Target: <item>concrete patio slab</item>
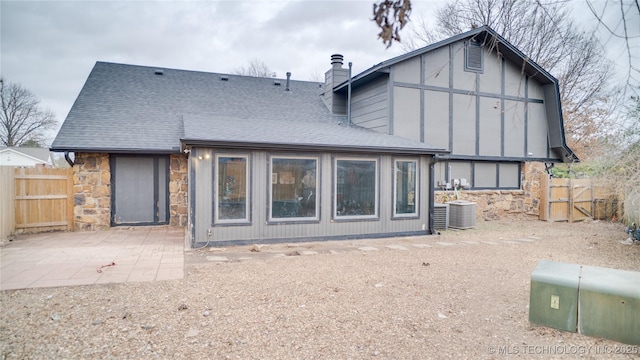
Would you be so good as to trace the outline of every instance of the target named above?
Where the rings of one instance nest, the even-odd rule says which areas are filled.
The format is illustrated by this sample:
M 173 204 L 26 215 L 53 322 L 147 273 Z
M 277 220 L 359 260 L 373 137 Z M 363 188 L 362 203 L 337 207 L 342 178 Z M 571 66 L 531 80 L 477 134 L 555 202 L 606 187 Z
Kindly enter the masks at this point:
M 184 228 L 162 226 L 116 227 L 106 231 L 63 233 L 59 232 L 27 235 L 22 235 L 17 239 L 0 247 L 0 290 L 114 283 L 180 279 L 184 278 Z

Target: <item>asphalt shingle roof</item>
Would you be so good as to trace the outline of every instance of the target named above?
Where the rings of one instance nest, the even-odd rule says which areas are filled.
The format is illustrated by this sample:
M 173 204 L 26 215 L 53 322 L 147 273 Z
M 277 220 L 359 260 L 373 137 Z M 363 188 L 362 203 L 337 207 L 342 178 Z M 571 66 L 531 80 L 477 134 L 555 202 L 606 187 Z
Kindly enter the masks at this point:
M 52 145 L 53 151 L 153 152 L 164 153 L 180 151 L 180 140 L 201 144 L 232 144 L 304 147 L 365 149 L 387 151 L 429 153 L 438 151 L 423 143 L 344 124 L 345 118 L 332 115 L 320 98 L 320 83 L 290 80 L 290 91 L 286 91 L 286 80 L 279 78 L 280 86 L 273 85 L 276 79 L 159 68 L 101 62 L 97 62 Z M 162 75 L 157 75 L 155 70 L 162 70 Z M 220 80 L 223 76 L 229 80 Z

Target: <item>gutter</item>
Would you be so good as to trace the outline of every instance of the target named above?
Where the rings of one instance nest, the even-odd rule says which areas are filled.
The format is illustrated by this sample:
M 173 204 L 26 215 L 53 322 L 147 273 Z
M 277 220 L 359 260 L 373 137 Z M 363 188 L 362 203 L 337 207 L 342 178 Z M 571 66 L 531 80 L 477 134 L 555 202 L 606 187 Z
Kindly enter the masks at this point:
M 402 154 L 428 155 L 432 155 L 440 153 L 449 154 L 449 150 L 440 149 L 418 148 L 384 147 L 349 145 L 334 145 L 311 144 L 306 143 L 294 144 L 247 142 L 217 141 L 190 139 L 180 139 L 185 147 L 198 147 L 219 148 L 230 149 L 228 148 L 261 150 L 278 150 L 301 151 L 344 152 L 369 153 Z
M 181 152 L 179 147 L 170 149 L 156 149 L 134 148 L 83 148 L 62 147 L 58 148 L 50 148 L 50 151 L 55 152 L 68 152 L 99 153 L 129 154 L 151 154 L 155 155 L 172 154 L 177 154 L 181 153 Z

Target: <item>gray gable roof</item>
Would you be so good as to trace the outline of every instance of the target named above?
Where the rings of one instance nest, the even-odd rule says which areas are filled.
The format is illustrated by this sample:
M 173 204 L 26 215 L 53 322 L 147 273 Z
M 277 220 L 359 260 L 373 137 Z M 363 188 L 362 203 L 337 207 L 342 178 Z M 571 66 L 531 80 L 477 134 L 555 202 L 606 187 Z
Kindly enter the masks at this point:
M 352 79 L 352 86 L 356 86 L 360 83 L 366 81 L 377 73 L 385 72 L 388 67 L 408 59 L 466 39 L 474 38 L 483 42 L 495 41 L 490 44 L 496 47 L 500 54 L 508 60 L 521 66 L 524 72 L 535 79 L 542 84 L 557 83 L 557 79 L 509 42 L 489 26 L 485 25 L 440 41 L 384 61 L 371 67 L 356 75 Z M 348 84 L 348 80 L 335 87 L 335 90 L 343 90 Z
M 422 143 L 353 126 L 339 125 L 344 119 L 334 117 L 321 100 L 320 83 L 290 80 L 290 91 L 286 91 L 286 80 L 243 76 L 97 62 L 52 145 L 53 151 L 83 151 L 169 153 L 181 151 L 181 139 L 184 144 L 215 146 L 232 145 L 241 147 L 314 148 L 323 149 L 346 148 L 363 151 L 388 151 L 410 153 L 428 153 L 443 152 Z M 281 86 L 273 85 L 277 80 Z

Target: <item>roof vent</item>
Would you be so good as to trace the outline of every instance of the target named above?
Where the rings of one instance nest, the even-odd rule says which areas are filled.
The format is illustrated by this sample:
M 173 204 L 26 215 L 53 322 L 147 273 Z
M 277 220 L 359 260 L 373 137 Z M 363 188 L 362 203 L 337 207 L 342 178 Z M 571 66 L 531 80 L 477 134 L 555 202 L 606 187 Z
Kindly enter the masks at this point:
M 281 81 L 279 80 L 274 80 L 274 83 L 272 83 L 276 86 L 281 86 Z
M 221 77 L 220 75 L 220 80 L 223 81 L 229 81 L 229 77 L 226 75 L 222 75 Z
M 290 91 L 290 82 L 291 72 L 287 72 L 286 75 L 287 77 L 286 82 L 286 86 L 285 90 L 288 91 Z
M 155 75 L 164 75 L 164 70 L 160 69 L 155 69 L 154 72 Z
M 331 63 L 333 68 L 336 69 L 341 69 L 343 64 L 343 59 L 344 59 L 343 55 L 339 54 L 334 54 L 332 55 L 331 56 Z
M 483 52 L 482 45 L 479 41 L 471 40 L 466 43 L 465 50 L 465 71 L 478 72 L 483 73 Z

